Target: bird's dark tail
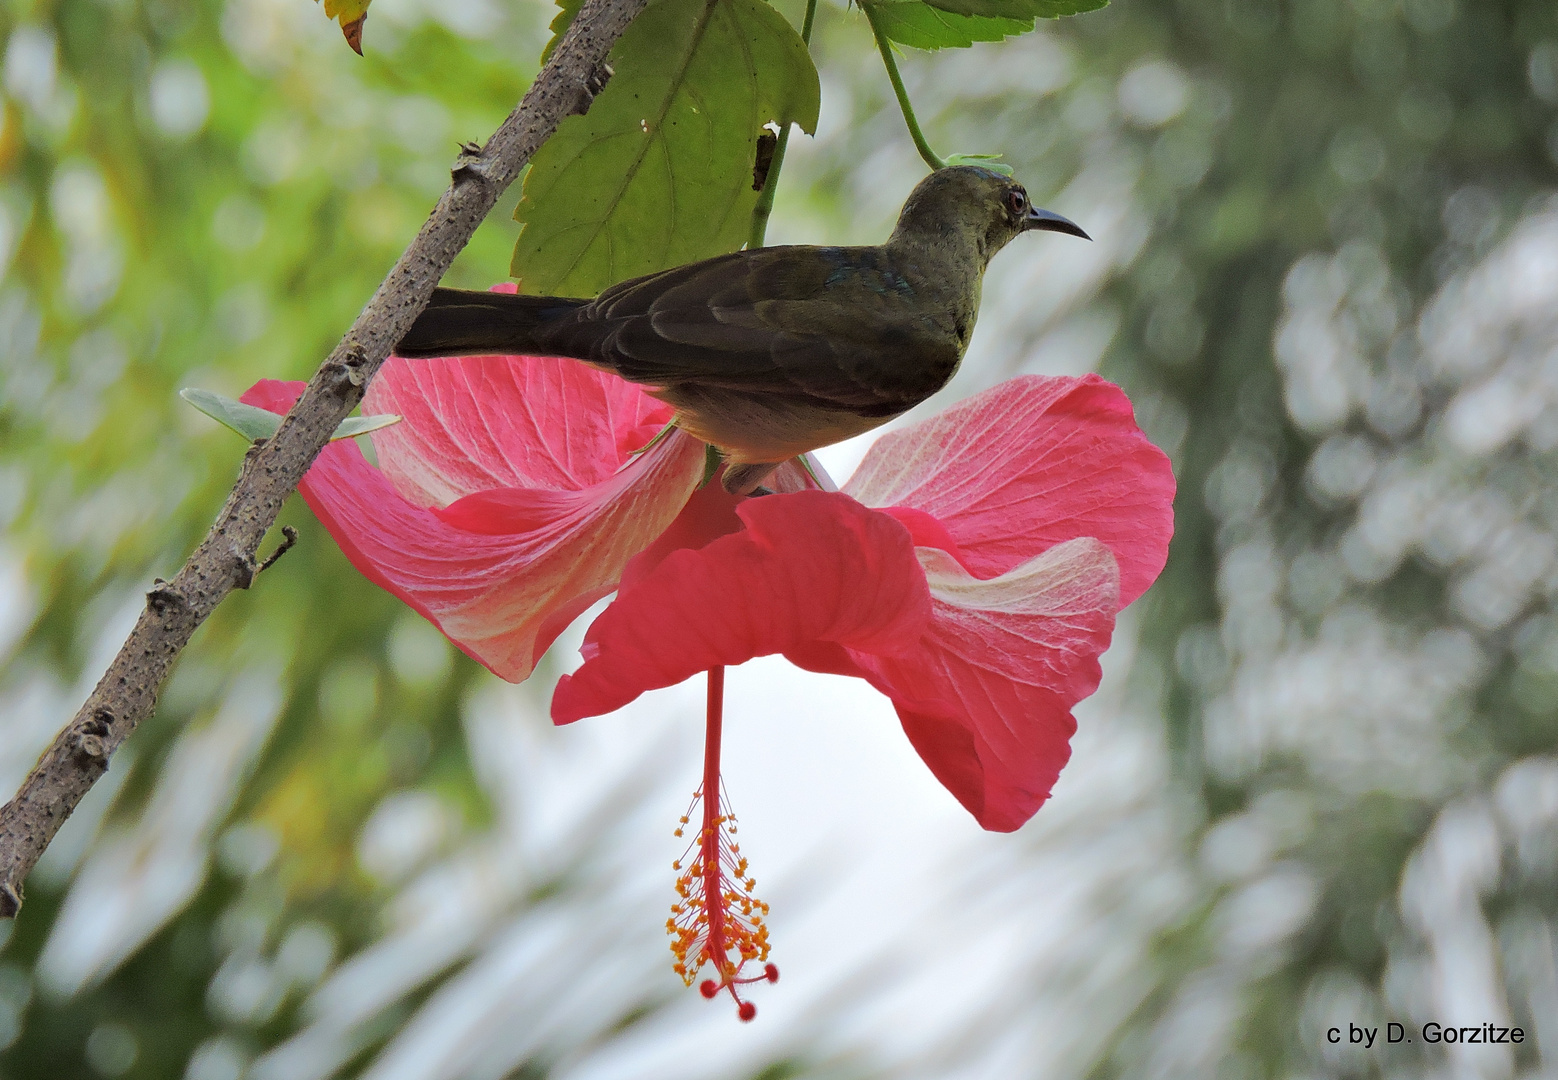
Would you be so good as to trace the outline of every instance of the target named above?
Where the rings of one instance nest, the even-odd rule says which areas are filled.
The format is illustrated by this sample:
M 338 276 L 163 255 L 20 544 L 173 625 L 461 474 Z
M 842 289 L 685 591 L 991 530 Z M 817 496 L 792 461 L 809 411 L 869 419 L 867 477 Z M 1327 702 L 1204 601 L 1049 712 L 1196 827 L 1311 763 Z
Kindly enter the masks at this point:
M 544 329 L 588 301 L 576 299 L 437 288 L 428 305 L 394 351 L 401 357 L 434 357 L 460 355 L 546 353 Z

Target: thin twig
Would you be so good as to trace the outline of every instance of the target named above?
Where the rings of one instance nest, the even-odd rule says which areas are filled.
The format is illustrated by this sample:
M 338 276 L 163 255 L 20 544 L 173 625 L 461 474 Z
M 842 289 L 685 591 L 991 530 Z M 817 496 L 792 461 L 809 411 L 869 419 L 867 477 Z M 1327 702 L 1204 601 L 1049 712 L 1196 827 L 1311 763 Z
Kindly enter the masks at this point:
M 155 708 L 158 691 L 196 629 L 234 588 L 247 586 L 256 572 L 255 553 L 282 506 L 339 423 L 359 403 L 367 383 L 422 310 L 437 283 L 505 189 L 565 117 L 585 112 L 609 76 L 606 55 L 647 0 L 588 0 L 528 91 L 485 147 L 467 146 L 456 163 L 449 187 L 418 234 L 271 438 L 246 456 L 241 474 L 209 533 L 171 582 L 156 581 L 136 626 L 84 705 L 48 748 L 12 800 L 0 809 L 0 917 L 14 916 L 21 905 L 23 881 L 67 817 L 107 768 L 110 755 Z
M 297 544 L 299 537 L 297 530 L 293 526 L 287 525 L 282 527 L 283 539 L 276 549 L 257 568 L 255 572 L 256 576 L 273 566 L 284 554 Z
M 755 249 L 765 246 L 766 229 L 772 213 L 779 178 L 793 125 L 787 123 L 777 137 L 777 141 L 758 201 L 753 211 L 747 249 Z M 816 14 L 817 0 L 808 0 L 801 33 L 802 41 L 809 46 Z
M 891 44 L 880 22 L 880 17 L 874 4 L 861 4 L 862 9 L 866 15 L 906 124 L 916 147 L 922 158 L 933 171 L 945 167 L 945 162 L 932 149 L 922 132 L 897 66 Z

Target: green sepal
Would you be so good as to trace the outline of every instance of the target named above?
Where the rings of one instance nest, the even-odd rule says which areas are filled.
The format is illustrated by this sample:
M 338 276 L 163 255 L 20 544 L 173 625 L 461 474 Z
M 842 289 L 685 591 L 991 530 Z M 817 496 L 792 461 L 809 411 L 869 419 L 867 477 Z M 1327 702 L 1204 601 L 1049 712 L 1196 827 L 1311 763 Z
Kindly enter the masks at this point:
M 199 411 L 253 442 L 272 437 L 279 428 L 283 417 L 267 410 L 246 404 L 205 389 L 187 388 L 180 391 L 180 396 Z M 348 417 L 336 428 L 329 441 L 335 441 L 368 433 L 400 422 L 402 417 L 393 413 L 371 416 Z
M 804 453 L 797 456 L 794 460 L 817 487 L 819 490 L 830 491 L 829 486 L 823 483 L 817 471 L 821 468 L 820 463 L 816 463 L 810 453 Z M 836 486 L 830 490 L 836 490 Z
M 704 474 L 698 486 L 701 489 L 709 483 L 725 460 L 722 451 L 710 444 L 706 444 L 706 453 Z
M 647 444 L 631 452 L 630 456 L 635 457 L 642 455 L 666 439 L 677 426 L 676 420 L 672 420 L 663 426 Z

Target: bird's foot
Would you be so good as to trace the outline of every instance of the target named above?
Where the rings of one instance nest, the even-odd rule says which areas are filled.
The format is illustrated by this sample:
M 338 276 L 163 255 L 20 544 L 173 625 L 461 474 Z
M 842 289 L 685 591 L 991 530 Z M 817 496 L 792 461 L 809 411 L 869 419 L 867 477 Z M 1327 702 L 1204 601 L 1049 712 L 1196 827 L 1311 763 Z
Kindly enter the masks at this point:
M 727 492 L 734 495 L 748 495 L 753 493 L 781 463 L 755 463 L 733 464 L 727 462 L 721 478 L 722 485 Z

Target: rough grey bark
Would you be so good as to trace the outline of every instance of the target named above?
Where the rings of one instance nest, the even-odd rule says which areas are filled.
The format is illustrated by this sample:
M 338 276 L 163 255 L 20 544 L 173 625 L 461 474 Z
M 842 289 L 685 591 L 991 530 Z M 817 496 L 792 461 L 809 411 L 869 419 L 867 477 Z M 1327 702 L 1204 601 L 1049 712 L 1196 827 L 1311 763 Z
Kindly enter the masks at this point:
M 23 881 L 70 813 L 105 770 L 114 751 L 154 709 L 160 689 L 196 629 L 234 588 L 248 588 L 257 572 L 256 552 L 283 505 L 341 420 L 359 403 L 368 382 L 421 311 L 441 277 L 520 170 L 565 117 L 585 112 L 610 75 L 606 54 L 648 0 L 588 0 L 522 100 L 484 147 L 466 144 L 453 169 L 450 187 L 345 336 L 323 363 L 274 436 L 252 447 L 238 480 L 207 536 L 172 581 L 156 581 L 137 624 L 85 704 L 46 750 L 13 799 L 0 810 L 0 917 L 13 917 L 21 906 Z

